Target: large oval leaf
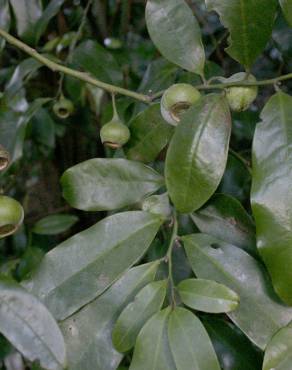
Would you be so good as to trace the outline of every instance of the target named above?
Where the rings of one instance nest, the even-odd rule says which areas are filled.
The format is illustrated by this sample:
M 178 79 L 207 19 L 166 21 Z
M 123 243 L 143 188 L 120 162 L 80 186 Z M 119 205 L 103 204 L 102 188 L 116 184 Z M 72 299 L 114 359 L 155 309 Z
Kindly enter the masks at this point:
M 147 320 L 158 311 L 160 310 L 164 301 L 166 295 L 167 281 L 158 281 L 150 283 L 146 286 L 138 293 L 133 302 L 130 303 L 124 310 L 119 317 L 113 331 L 113 342 L 116 349 L 121 352 L 125 352 L 131 349 L 134 345 L 139 332 Z
M 32 361 L 38 360 L 45 369 L 52 370 L 57 370 L 65 368 L 66 362 L 65 343 L 61 332 L 57 324 L 51 314 L 43 304 L 17 284 L 13 282 L 5 280 L 0 280 L 0 331 L 13 345 L 20 352 L 28 359 Z
M 292 319 L 292 309 L 280 303 L 276 296 L 273 292 L 266 275 L 260 263 L 241 249 L 223 242 L 213 237 L 203 234 L 195 234 L 182 237 L 188 257 L 195 274 L 200 278 L 212 279 L 227 286 L 238 294 L 240 298 L 240 304 L 236 310 L 228 314 L 232 321 L 259 347 L 264 349 L 271 338 L 281 327 L 288 324 Z
M 176 367 L 173 361 L 169 346 L 167 334 L 167 325 L 168 319 L 171 309 L 169 307 L 156 314 L 150 319 L 148 321 L 139 333 L 137 340 L 131 365 L 129 370 L 143 370 L 147 369 L 156 370 L 176 370 Z
M 262 121 L 257 125 L 253 145 L 253 178 L 251 198 L 253 213 L 256 221 L 257 235 L 257 245 L 272 278 L 275 290 L 285 302 L 292 305 L 292 228 L 292 195 L 291 191 L 292 179 L 292 97 L 279 91 L 269 100 L 261 114 Z
M 84 231 L 70 238 L 46 254 L 40 266 L 30 280 L 25 283 L 27 287 L 44 302 L 57 319 L 64 319 L 84 305 L 98 296 L 130 267 L 142 257 L 157 233 L 161 221 L 156 217 L 146 212 L 138 211 L 132 211 L 110 216 Z
M 176 370 L 184 370 L 188 369 L 201 370 L 220 370 L 220 367 L 210 339 L 204 327 L 198 318 L 192 313 L 186 309 L 177 306 L 171 313 L 169 317 L 168 330 L 169 342 L 176 366 Z
M 160 152 L 168 143 L 173 133 L 173 127 L 165 122 L 162 117 L 160 111 L 160 104 L 154 104 L 143 111 L 133 118 L 130 124 L 131 137 L 125 149 L 127 158 L 144 162 L 150 162 L 154 161 Z
M 210 10 L 214 10 L 219 14 L 223 25 L 230 30 L 229 47 L 226 49 L 229 55 L 247 68 L 251 67 L 255 60 L 263 50 L 271 36 L 273 26 L 277 8 L 277 0 L 271 0 L 206 0 L 206 4 Z
M 202 319 L 204 325 L 211 339 L 221 366 L 222 370 L 248 370 L 246 369 L 258 370 L 262 370 L 262 354 L 260 350 L 250 342 L 246 336 L 234 325 L 230 321 L 219 319 L 214 315 Z
M 183 303 L 188 306 L 196 310 L 201 311 L 213 313 L 221 313 L 233 311 L 237 307 L 239 302 L 239 298 L 237 294 L 233 291 L 224 285 L 218 283 L 214 281 L 202 279 L 188 279 L 182 281 L 178 286 L 178 291 Z
M 211 94 L 203 98 L 195 105 L 189 109 L 182 119 L 176 130 L 169 147 L 166 160 L 166 181 L 169 194 L 174 204 L 179 211 L 183 213 L 189 213 L 194 211 L 203 205 L 211 196 L 215 191 L 223 175 L 226 164 L 231 130 L 231 121 L 230 112 L 226 102 L 225 98 L 219 95 Z
M 255 255 L 257 253 L 255 233 L 255 226 L 250 216 L 238 200 L 229 195 L 223 194 L 216 194 L 206 205 L 190 216 L 202 233 L 206 233 L 237 246 L 242 248 L 248 252 Z
M 291 0 L 280 0 L 280 4 L 284 15 L 288 22 L 291 27 L 292 25 L 292 4 Z
M 115 370 L 123 356 L 114 349 L 111 333 L 115 321 L 122 310 L 134 297 L 137 292 L 153 280 L 156 274 L 159 263 L 155 262 L 134 267 L 127 272 L 105 292 L 99 297 L 76 313 L 61 323 L 61 329 L 64 334 L 68 355 L 68 365 L 70 370 Z
M 280 330 L 275 335 L 269 343 L 266 349 L 264 359 L 263 370 L 290 370 L 292 362 L 292 324 L 285 327 Z
M 191 10 L 184 0 L 148 0 L 146 7 L 146 20 L 148 31 L 153 42 L 165 58 L 185 69 L 192 72 L 202 75 L 204 68 L 205 56 L 201 38 L 201 33 L 198 23 Z
M 97 158 L 88 160 L 66 170 L 61 179 L 64 197 L 72 207 L 83 210 L 90 211 L 112 210 L 124 207 L 140 201 L 146 196 L 154 192 L 162 186 L 164 182 L 162 176 L 152 169 L 141 163 L 122 159 L 113 159 Z

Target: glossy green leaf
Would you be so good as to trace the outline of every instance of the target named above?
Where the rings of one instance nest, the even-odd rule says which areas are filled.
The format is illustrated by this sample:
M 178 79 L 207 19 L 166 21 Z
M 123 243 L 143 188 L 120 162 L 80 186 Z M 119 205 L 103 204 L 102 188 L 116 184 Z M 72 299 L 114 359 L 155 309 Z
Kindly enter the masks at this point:
M 194 234 L 182 237 L 191 266 L 195 273 L 199 278 L 212 279 L 227 286 L 238 294 L 240 298 L 240 304 L 236 310 L 228 314 L 231 320 L 259 347 L 263 349 L 267 344 L 272 336 L 283 326 L 288 324 L 292 319 L 292 309 L 282 304 L 272 290 L 266 274 L 261 264 L 256 260 L 241 249 L 205 234 Z
M 266 349 L 264 359 L 263 370 L 290 370 L 292 362 L 292 324 L 279 330 L 271 340 L 268 345 Z
M 176 130 L 169 147 L 166 159 L 166 170 L 165 168 L 167 186 L 170 197 L 178 210 L 183 213 L 191 213 L 203 205 L 211 196 L 215 191 L 223 175 L 226 164 L 231 130 L 231 119 L 229 110 L 225 98 L 219 95 L 212 94 L 204 97 L 195 105 L 186 112 Z
M 125 149 L 127 158 L 144 162 L 150 162 L 154 161 L 163 148 L 167 145 L 173 133 L 173 127 L 165 122 L 162 117 L 160 111 L 160 104 L 158 103 L 147 108 L 131 120 L 130 125 L 131 137 Z
M 279 0 L 280 2 L 281 7 L 284 15 L 286 19 L 290 26 L 292 26 L 292 1 L 290 0 Z
M 256 254 L 255 226 L 251 218 L 239 201 L 231 196 L 223 194 L 216 194 L 210 201 L 195 213 L 190 216 L 202 233 L 206 233 L 237 246 L 242 248 L 252 254 Z
M 246 369 L 258 370 L 262 370 L 262 355 L 260 350 L 254 346 L 242 332 L 234 325 L 231 322 L 220 319 L 214 316 L 204 317 L 202 321 L 211 339 L 219 361 L 221 366 L 222 370 L 248 370 Z
M 188 279 L 181 282 L 178 286 L 178 291 L 183 303 L 187 306 L 195 310 L 207 312 L 212 313 L 221 313 L 228 312 L 232 311 L 236 309 L 239 303 L 239 298 L 237 294 L 233 291 L 224 285 L 218 283 L 214 281 L 202 279 Z
M 0 280 L 0 331 L 13 345 L 18 350 L 30 361 L 39 360 L 42 366 L 49 370 L 60 370 L 64 368 L 66 363 L 65 343 L 61 332 L 57 324 L 52 316 L 45 306 L 34 297 L 14 282 L 6 280 Z
M 270 39 L 271 35 L 277 8 L 277 0 L 272 0 L 205 0 L 209 10 L 214 10 L 218 13 L 223 24 L 230 31 L 229 46 L 227 49 L 229 55 L 247 68 L 251 67 L 256 59 L 263 50 Z
M 113 159 L 97 158 L 88 160 L 66 170 L 61 179 L 63 191 L 63 196 L 72 207 L 83 210 L 91 211 L 112 210 L 122 208 L 140 201 L 145 197 L 159 189 L 164 183 L 162 176 L 152 169 L 139 162 L 130 161 L 125 159 Z
M 96 42 L 91 40 L 87 40 L 82 42 L 75 50 L 72 54 L 72 59 L 74 67 L 88 72 L 98 79 L 108 83 L 121 84 L 123 77 L 120 68 L 112 54 Z
M 32 125 L 31 131 L 32 129 L 32 136 L 39 144 L 43 145 L 48 148 L 54 148 L 55 146 L 56 124 L 46 109 L 42 108 L 35 113 L 31 123 Z
M 185 308 L 178 307 L 173 310 L 169 316 L 168 330 L 169 342 L 176 366 L 176 370 L 220 370 L 220 367 L 210 339 L 203 325 L 195 315 Z
M 130 267 L 138 261 L 145 253 L 155 236 L 160 226 L 160 219 L 148 213 L 140 211 L 133 211 L 112 215 L 65 241 L 45 255 L 40 266 L 30 280 L 25 283 L 28 289 L 43 301 L 57 319 L 64 319 L 101 294 Z
M 31 43 L 34 41 L 34 27 L 35 23 L 39 20 L 42 15 L 42 2 L 39 0 L 28 0 L 30 1 L 22 0 L 10 0 L 11 5 L 16 19 L 16 26 L 18 35 L 26 42 Z
M 155 262 L 134 267 L 127 272 L 104 293 L 99 297 L 76 313 L 61 323 L 61 329 L 64 335 L 68 354 L 68 362 L 70 370 L 115 370 L 122 359 L 122 355 L 115 350 L 112 341 L 111 333 L 114 323 L 123 309 L 145 285 L 149 283 L 154 279 L 159 263 Z
M 50 215 L 43 218 L 38 221 L 34 226 L 32 230 L 34 233 L 44 235 L 53 235 L 61 233 L 66 231 L 72 227 L 78 220 L 78 217 L 74 215 L 66 214 L 58 214 L 54 215 Z
M 137 295 L 134 299 L 123 311 L 119 317 L 114 327 L 112 337 L 115 348 L 120 352 L 125 352 L 131 349 L 135 344 L 136 339 L 139 332 L 147 320 L 158 311 L 160 310 L 164 301 L 166 295 L 167 281 L 156 281 L 158 282 L 153 282 L 144 287 Z
M 186 70 L 202 75 L 204 70 L 205 56 L 201 38 L 201 32 L 198 23 L 191 10 L 184 0 L 148 0 L 146 7 L 146 20 L 148 31 L 152 40 L 163 56 L 170 61 Z
M 167 333 L 167 326 L 169 315 L 171 311 L 171 307 L 169 307 L 161 311 L 150 318 L 140 332 L 137 339 L 131 365 L 129 370 L 169 370 L 177 370 L 170 351 Z
M 257 245 L 271 276 L 275 290 L 284 301 L 292 305 L 292 271 L 291 267 L 292 261 L 292 233 L 291 229 L 292 215 L 292 198 L 291 194 L 292 176 L 292 153 L 291 149 L 292 141 L 292 97 L 281 92 L 271 97 L 261 114 L 262 121 L 257 125 L 253 145 L 253 179 L 251 197 L 252 207 L 257 229 Z

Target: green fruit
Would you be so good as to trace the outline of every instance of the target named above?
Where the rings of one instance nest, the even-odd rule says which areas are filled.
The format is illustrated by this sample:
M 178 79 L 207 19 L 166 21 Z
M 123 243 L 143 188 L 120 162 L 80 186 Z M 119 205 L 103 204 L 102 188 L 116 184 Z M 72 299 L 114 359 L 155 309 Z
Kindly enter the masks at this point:
M 181 115 L 200 99 L 201 95 L 197 89 L 191 85 L 183 83 L 173 85 L 165 91 L 162 97 L 161 102 L 161 113 L 166 122 L 172 125 L 176 126 L 180 121 Z
M 104 39 L 104 44 L 108 49 L 112 49 L 114 50 L 122 48 L 123 45 L 121 40 L 117 38 L 116 38 L 109 37 Z
M 0 171 L 1 171 L 5 170 L 8 166 L 10 162 L 10 156 L 8 151 L 6 151 L 0 144 Z
M 71 100 L 61 97 L 53 106 L 53 110 L 56 116 L 62 119 L 65 119 L 69 117 L 74 111 L 74 106 Z
M 165 193 L 161 195 L 153 195 L 145 199 L 142 203 L 142 210 L 159 216 L 163 219 L 165 219 L 170 218 L 171 214 L 171 208 L 169 200 L 167 193 Z
M 230 107 L 232 111 L 239 112 L 244 111 L 248 109 L 252 102 L 256 99 L 258 92 L 258 86 L 243 87 L 237 86 L 239 87 L 231 87 L 226 89 L 226 96 Z M 235 74 L 229 78 L 224 80 L 224 82 L 235 82 L 240 81 L 251 82 L 255 82 L 256 78 L 251 74 L 247 75 L 244 71 L 239 73 Z
M 130 132 L 127 126 L 122 123 L 121 121 L 114 119 L 113 120 L 105 124 L 101 129 L 100 134 L 101 140 L 103 144 L 114 149 L 120 148 L 121 147 L 128 142 L 128 141 L 130 137 Z
M 20 203 L 12 198 L 6 196 L 0 195 L 0 238 L 13 234 L 16 231 L 23 221 L 24 216 L 24 212 L 22 207 Z

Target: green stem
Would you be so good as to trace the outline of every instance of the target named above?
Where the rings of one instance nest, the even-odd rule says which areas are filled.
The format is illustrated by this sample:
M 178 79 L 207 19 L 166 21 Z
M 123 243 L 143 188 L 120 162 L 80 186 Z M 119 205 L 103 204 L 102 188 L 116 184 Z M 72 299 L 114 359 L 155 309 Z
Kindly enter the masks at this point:
M 121 94 L 149 104 L 156 99 L 162 96 L 164 91 L 160 91 L 150 96 L 132 91 L 127 89 L 103 82 L 90 76 L 89 74 L 72 69 L 57 63 L 45 57 L 29 46 L 0 28 L 0 36 L 4 38 L 9 43 L 15 46 L 41 63 L 53 71 L 63 73 L 100 88 L 110 93 Z M 229 87 L 250 86 L 257 86 L 278 85 L 280 82 L 292 79 L 292 72 L 275 78 L 251 82 L 252 81 L 241 81 L 224 83 L 214 84 L 203 84 L 195 86 L 198 90 L 209 90 L 224 89 Z
M 173 265 L 172 257 L 173 247 L 175 243 L 177 236 L 178 228 L 178 224 L 176 216 L 174 213 L 173 217 L 174 221 L 173 222 L 173 228 L 171 238 L 170 240 L 168 250 L 165 259 L 168 263 L 168 279 L 170 288 L 171 300 L 171 304 L 173 308 L 176 304 L 175 297 L 175 289 L 174 291 L 175 286 L 172 273 Z
M 252 170 L 248 161 L 244 158 L 238 153 L 232 149 L 230 148 L 229 147 L 229 152 L 241 162 L 242 162 L 247 169 L 250 175 L 252 174 Z
M 37 52 L 37 51 L 11 35 L 2 29 L 0 29 L 0 36 L 4 38 L 6 41 L 15 46 L 50 69 L 55 72 L 63 73 L 87 83 L 98 87 L 110 93 L 114 93 L 123 95 L 131 97 L 145 103 L 150 103 L 151 99 L 149 96 L 142 94 L 120 87 L 103 82 L 90 76 L 89 74 L 72 69 L 65 66 L 57 63 L 49 59 Z

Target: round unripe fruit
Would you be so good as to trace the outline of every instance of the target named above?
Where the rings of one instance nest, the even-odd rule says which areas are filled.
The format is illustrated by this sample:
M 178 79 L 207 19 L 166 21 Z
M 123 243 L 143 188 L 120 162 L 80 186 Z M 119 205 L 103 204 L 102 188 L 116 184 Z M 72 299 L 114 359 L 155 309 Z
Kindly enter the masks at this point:
M 8 151 L 6 150 L 0 145 L 0 171 L 4 171 L 8 166 L 10 162 L 10 156 Z
M 53 110 L 56 116 L 62 119 L 65 119 L 69 117 L 74 111 L 74 106 L 71 100 L 61 97 L 53 106 Z
M 248 108 L 256 98 L 258 93 L 258 87 L 256 86 L 243 87 L 237 86 L 239 87 L 231 87 L 226 89 L 226 96 L 230 107 L 232 111 L 239 112 L 244 111 L 248 109 Z M 239 81 L 252 82 L 256 82 L 256 78 L 250 74 L 247 76 L 245 72 L 241 72 L 236 74 L 235 74 L 229 78 L 224 80 L 224 82 L 235 82 Z
M 130 132 L 127 126 L 122 123 L 121 121 L 117 120 L 112 120 L 104 125 L 101 129 L 100 133 L 100 137 L 103 144 L 111 148 L 116 149 L 121 147 L 127 143 L 130 137 Z
M 161 113 L 166 122 L 170 124 L 175 126 L 179 123 L 181 119 L 181 115 L 186 111 L 201 98 L 201 94 L 196 88 L 191 85 L 183 83 L 173 85 L 165 91 L 162 97 L 161 102 Z
M 24 212 L 22 207 L 20 203 L 12 198 L 6 196 L 0 195 L 0 238 L 13 234 L 16 231 L 23 221 L 24 216 Z

